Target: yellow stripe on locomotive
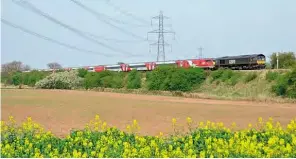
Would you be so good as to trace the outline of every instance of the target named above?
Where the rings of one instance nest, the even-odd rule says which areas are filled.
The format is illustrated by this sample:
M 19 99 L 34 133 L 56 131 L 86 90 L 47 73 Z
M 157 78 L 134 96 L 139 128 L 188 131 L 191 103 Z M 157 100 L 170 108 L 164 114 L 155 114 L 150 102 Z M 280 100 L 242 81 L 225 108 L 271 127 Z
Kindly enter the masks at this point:
M 265 64 L 265 61 L 263 60 L 257 60 L 257 64 Z

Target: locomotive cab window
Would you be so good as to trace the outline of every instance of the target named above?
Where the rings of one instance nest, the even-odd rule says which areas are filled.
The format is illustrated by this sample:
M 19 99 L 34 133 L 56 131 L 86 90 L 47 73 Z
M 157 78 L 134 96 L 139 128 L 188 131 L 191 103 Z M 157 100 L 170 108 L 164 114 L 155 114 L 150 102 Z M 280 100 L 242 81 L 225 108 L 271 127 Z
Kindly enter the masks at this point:
M 260 56 L 259 58 L 258 56 L 258 60 L 263 60 L 264 62 L 265 58 L 264 56 Z

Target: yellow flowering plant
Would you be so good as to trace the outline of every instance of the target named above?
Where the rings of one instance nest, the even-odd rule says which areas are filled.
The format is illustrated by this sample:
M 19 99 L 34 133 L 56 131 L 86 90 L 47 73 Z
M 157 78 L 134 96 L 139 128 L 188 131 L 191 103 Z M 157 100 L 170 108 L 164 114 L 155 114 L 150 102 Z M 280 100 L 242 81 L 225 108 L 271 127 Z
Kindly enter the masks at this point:
M 201 157 L 205 158 L 214 157 L 225 158 L 252 157 L 265 158 L 274 157 L 287 158 L 296 158 L 296 119 L 292 120 L 285 127 L 278 122 L 274 122 L 272 118 L 265 122 L 260 117 L 257 123 L 253 125 L 249 124 L 247 129 L 238 130 L 234 129 L 237 125 L 233 124 L 230 128 L 226 128 L 222 122 L 216 123 L 208 121 L 204 122 L 199 122 L 196 126 L 190 117 L 187 118 L 187 124 L 190 131 L 181 135 L 165 135 L 161 132 L 156 136 L 142 136 L 137 133 L 140 128 L 138 123 L 135 119 L 128 127 L 128 132 L 122 131 L 114 127 L 109 127 L 106 122 L 101 121 L 100 117 L 97 115 L 94 120 L 90 121 L 83 130 L 73 130 L 64 138 L 55 137 L 51 132 L 46 131 L 29 117 L 18 127 L 12 115 L 7 122 L 1 121 L 1 157 L 6 157 L 14 158 L 18 157 L 27 158 L 41 158 L 45 157 L 52 158 L 86 158 L 90 157 L 94 158 L 98 157 L 111 158 L 119 157 L 128 158 L 140 157 L 151 158 L 176 158 L 194 158 Z M 176 127 L 177 121 L 174 117 L 171 124 Z

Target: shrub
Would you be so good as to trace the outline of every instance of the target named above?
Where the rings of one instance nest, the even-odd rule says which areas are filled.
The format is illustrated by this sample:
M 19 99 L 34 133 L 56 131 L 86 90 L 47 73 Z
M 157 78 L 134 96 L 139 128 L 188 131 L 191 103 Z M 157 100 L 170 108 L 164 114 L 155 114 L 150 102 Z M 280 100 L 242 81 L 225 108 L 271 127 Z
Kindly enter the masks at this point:
M 282 75 L 277 78 L 276 83 L 277 84 L 273 85 L 272 90 L 276 95 L 281 96 L 292 98 L 296 98 L 296 68 L 294 68 L 291 72 L 287 72 L 287 73 Z
M 191 68 L 187 69 L 181 68 L 163 67 L 159 67 L 151 72 L 147 78 L 148 82 L 148 89 L 151 90 L 156 90 L 177 91 L 188 91 L 192 89 L 192 87 L 200 84 L 204 81 L 205 77 L 205 74 L 203 70 L 198 68 Z
M 234 75 L 235 74 L 234 71 L 227 69 L 228 70 L 223 70 L 220 78 L 222 82 L 225 82 L 232 78 Z
M 108 71 L 103 71 L 103 72 L 96 73 L 98 72 L 90 72 L 86 74 L 84 81 L 84 86 L 86 89 L 97 88 L 95 87 L 112 88 L 123 88 L 124 86 L 124 79 L 125 75 L 124 73 L 120 73 Z
M 166 87 L 164 87 L 164 90 L 175 91 L 187 91 L 191 90 L 192 86 L 192 81 L 190 81 L 190 77 L 188 77 L 184 69 L 179 69 L 179 70 L 172 72 L 172 74 L 164 81 L 164 85 L 165 83 Z
M 168 76 L 172 73 L 173 69 L 176 69 L 171 67 L 166 67 L 162 66 L 164 67 L 158 67 L 150 73 L 148 77 L 150 77 L 147 79 L 148 85 L 148 89 L 151 90 L 164 90 L 162 89 L 161 89 L 165 83 L 164 82 Z
M 79 68 L 81 69 L 78 69 L 78 76 L 82 78 L 84 78 L 88 72 L 89 71 L 83 68 Z
M 141 88 L 141 74 L 136 70 L 131 70 L 133 71 L 129 72 L 127 80 L 127 88 L 130 89 L 136 89 Z
M 23 80 L 23 84 L 26 85 L 31 86 L 35 86 L 36 82 L 38 82 L 38 81 L 43 79 L 48 75 L 50 74 L 48 72 L 44 72 L 33 70 L 35 71 L 29 72 L 27 72 L 23 73 L 24 77 Z
M 90 72 L 85 75 L 85 76 L 83 85 L 85 89 L 89 89 L 93 88 L 98 87 L 100 83 L 100 79 L 98 77 L 99 74 L 94 72 Z
M 221 69 L 217 70 L 216 70 L 211 73 L 210 76 L 212 78 L 211 82 L 212 82 L 221 78 L 225 70 Z
M 5 73 L 1 73 L 1 79 L 3 83 L 11 85 L 18 85 L 22 84 L 30 86 L 34 86 L 36 82 L 44 78 L 48 75 L 49 75 L 49 72 L 37 71 L 38 70 L 33 70 L 30 72 L 19 72 Z
M 12 77 L 12 84 L 15 85 L 19 85 L 23 83 L 23 76 L 21 72 L 15 72 Z
M 277 95 L 280 96 L 284 96 L 286 95 L 287 87 L 288 87 L 287 80 L 285 76 L 281 76 L 277 81 L 277 83 L 272 87 L 272 91 Z
M 68 71 L 56 73 L 52 74 L 41 80 L 36 83 L 36 87 L 38 88 L 49 89 L 74 89 L 80 87 L 82 84 L 82 80 L 84 80 L 80 77 L 78 77 L 78 71 L 74 70 L 73 71 L 67 72 Z
M 186 76 L 187 76 L 190 83 L 190 85 L 198 85 L 200 84 L 205 80 L 206 76 L 206 72 L 203 70 L 199 68 L 188 68 L 190 69 L 185 69 Z
M 224 82 L 229 85 L 236 85 L 239 80 L 241 76 L 241 73 L 239 72 L 234 72 L 233 70 L 225 69 L 227 70 L 223 69 L 218 69 L 220 70 L 213 71 L 210 76 L 212 78 L 210 82 L 217 81 L 216 84 L 219 84 L 220 82 Z
M 256 72 L 253 72 L 249 73 L 245 76 L 244 81 L 246 83 L 247 83 L 257 78 L 257 76 L 258 76 Z
M 280 73 L 276 72 L 268 71 L 266 74 L 266 80 L 270 82 L 276 80 L 278 78 L 279 74 Z

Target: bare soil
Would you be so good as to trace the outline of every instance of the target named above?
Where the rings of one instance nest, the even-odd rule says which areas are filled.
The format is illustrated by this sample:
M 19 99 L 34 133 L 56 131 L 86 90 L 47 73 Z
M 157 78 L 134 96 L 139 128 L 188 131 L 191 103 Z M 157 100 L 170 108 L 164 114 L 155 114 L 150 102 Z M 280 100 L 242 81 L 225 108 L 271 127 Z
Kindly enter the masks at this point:
M 271 117 L 276 121 L 286 124 L 292 119 L 296 118 L 296 104 L 290 103 L 283 104 L 277 103 L 264 103 L 245 101 L 236 101 L 214 100 L 171 97 L 163 96 L 139 95 L 101 92 L 85 91 L 51 90 L 37 90 L 25 89 L 21 90 L 15 89 L 1 89 L 1 98 L 1 120 L 8 120 L 9 115 L 14 116 L 18 122 L 26 120 L 26 117 L 30 116 L 36 121 L 55 134 L 59 136 L 63 136 L 69 133 L 72 128 L 79 129 L 84 127 L 87 122 L 94 118 L 96 114 L 100 115 L 101 119 L 105 121 L 110 125 L 115 126 L 121 129 L 125 130 L 126 125 L 132 123 L 133 118 L 139 122 L 141 129 L 140 133 L 144 135 L 155 135 L 160 132 L 169 133 L 173 131 L 171 124 L 171 119 L 176 118 L 179 124 L 186 125 L 186 117 L 191 117 L 195 123 L 202 121 L 224 122 L 228 127 L 232 122 L 236 122 L 237 126 L 241 128 L 247 127 L 247 123 L 255 123 L 259 116 L 266 120 Z

